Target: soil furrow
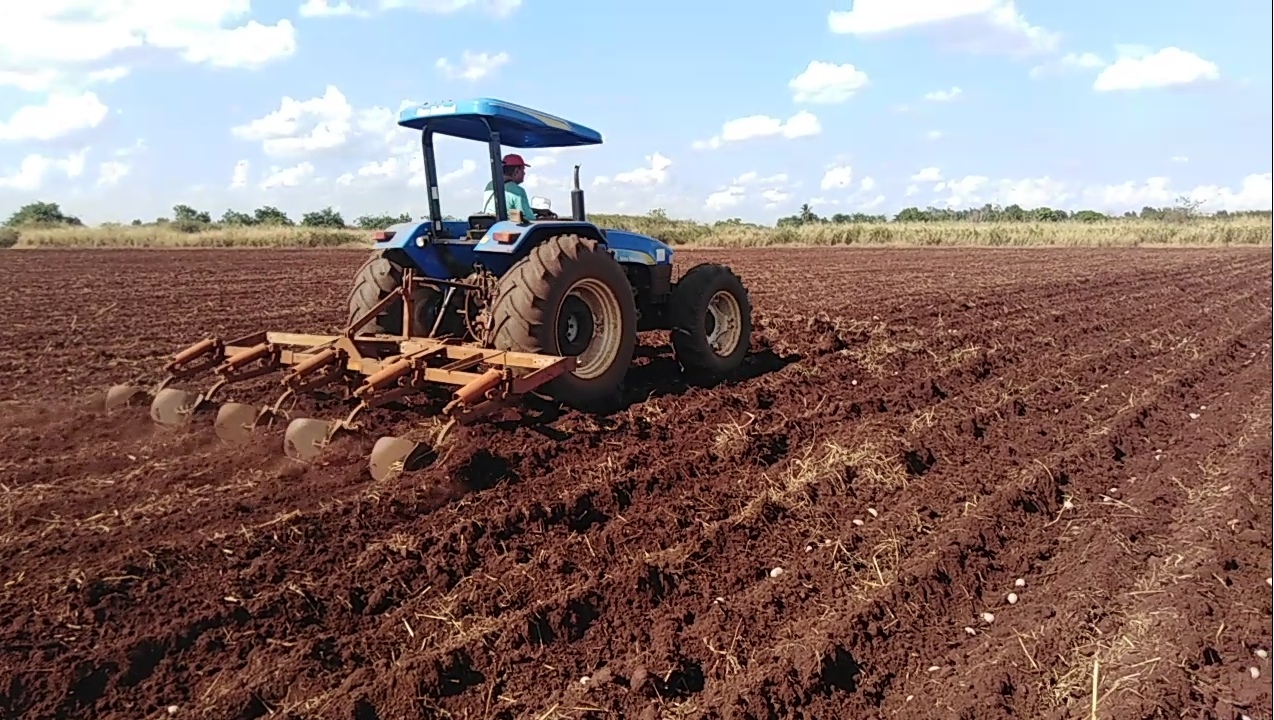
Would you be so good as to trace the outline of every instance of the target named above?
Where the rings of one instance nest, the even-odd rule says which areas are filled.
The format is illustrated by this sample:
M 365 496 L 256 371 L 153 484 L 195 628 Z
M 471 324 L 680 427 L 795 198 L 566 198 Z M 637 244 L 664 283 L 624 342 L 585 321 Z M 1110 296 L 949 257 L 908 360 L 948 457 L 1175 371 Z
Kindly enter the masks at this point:
M 229 452 L 211 434 L 211 414 L 183 433 L 156 432 L 142 407 L 106 421 L 89 396 L 122 379 L 156 378 L 159 364 L 188 342 L 264 329 L 336 331 L 349 280 L 366 255 L 341 251 L 18 252 L 0 270 L 14 314 L 0 341 L 0 717 L 168 717 L 290 718 L 491 717 L 1087 717 L 1090 663 L 1099 660 L 1099 707 L 1111 716 L 1268 717 L 1270 639 L 1269 561 L 1270 256 L 1259 250 L 786 250 L 678 251 L 681 270 L 706 259 L 730 263 L 748 284 L 756 310 L 753 366 L 729 382 L 706 387 L 683 380 L 661 332 L 645 338 L 620 410 L 599 418 L 540 404 L 458 433 L 454 454 L 426 469 L 382 482 L 368 480 L 365 455 L 378 433 L 423 435 L 428 414 L 371 413 L 368 436 L 341 438 L 323 465 L 305 468 L 280 458 L 281 426 Z M 272 401 L 274 385 L 263 380 L 222 399 Z M 65 280 L 57 290 L 31 282 L 56 257 Z M 300 413 L 334 417 L 340 402 L 307 398 Z

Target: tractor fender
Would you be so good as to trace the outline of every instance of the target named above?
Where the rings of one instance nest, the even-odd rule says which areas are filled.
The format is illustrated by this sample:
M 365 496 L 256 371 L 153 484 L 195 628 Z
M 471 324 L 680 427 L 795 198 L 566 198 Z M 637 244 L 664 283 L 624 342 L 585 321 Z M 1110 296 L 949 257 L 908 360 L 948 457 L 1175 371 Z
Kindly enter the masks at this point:
M 522 256 L 533 247 L 549 237 L 566 234 L 598 240 L 618 262 L 648 266 L 672 264 L 672 248 L 659 240 L 628 231 L 608 229 L 604 231 L 590 222 L 562 221 L 539 221 L 524 225 L 519 225 L 510 221 L 498 222 L 491 226 L 475 248 L 477 253 Z
M 591 223 L 570 221 L 557 221 L 549 220 L 520 225 L 511 221 L 503 221 L 493 224 L 475 246 L 475 254 L 480 258 L 505 256 L 513 258 L 523 257 L 539 244 L 548 238 L 560 235 L 573 235 L 583 238 L 595 239 L 606 245 L 606 240 L 601 230 Z
M 430 224 L 427 220 L 394 224 L 377 233 L 378 240 L 373 247 L 399 266 L 413 269 L 426 277 L 447 279 L 463 276 L 471 270 L 473 258 L 473 241 L 445 239 L 430 239 Z M 450 234 L 462 229 L 465 223 L 459 223 L 460 228 L 447 228 Z M 449 226 L 457 223 L 443 223 Z

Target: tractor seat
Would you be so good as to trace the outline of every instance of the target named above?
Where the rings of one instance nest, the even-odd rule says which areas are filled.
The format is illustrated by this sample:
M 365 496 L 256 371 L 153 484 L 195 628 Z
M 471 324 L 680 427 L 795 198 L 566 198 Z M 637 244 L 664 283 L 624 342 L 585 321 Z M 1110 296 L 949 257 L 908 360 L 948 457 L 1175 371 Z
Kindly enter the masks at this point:
M 467 232 L 468 237 L 475 240 L 480 239 L 497 221 L 497 217 L 493 214 L 477 214 L 469 216 L 468 221 L 469 228 Z

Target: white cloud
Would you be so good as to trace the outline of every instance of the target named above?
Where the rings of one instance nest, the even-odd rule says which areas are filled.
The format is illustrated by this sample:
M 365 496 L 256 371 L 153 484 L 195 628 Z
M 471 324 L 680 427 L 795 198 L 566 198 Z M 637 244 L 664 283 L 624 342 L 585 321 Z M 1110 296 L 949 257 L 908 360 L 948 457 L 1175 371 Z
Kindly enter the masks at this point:
M 89 72 L 87 76 L 88 83 L 113 83 L 126 77 L 131 73 L 130 69 L 125 66 L 114 66 Z
M 757 171 L 749 171 L 733 179 L 728 186 L 709 195 L 704 204 L 704 208 L 711 211 L 720 211 L 746 203 L 760 203 L 769 209 L 787 202 L 793 197 L 788 187 L 789 177 L 785 172 L 763 177 Z
M 522 4 L 522 0 L 379 0 L 379 6 L 384 9 L 410 9 L 432 14 L 450 14 L 469 9 L 477 9 L 497 18 L 506 17 L 512 14 Z
M 873 190 L 876 186 L 876 182 L 874 178 L 869 176 L 865 177 L 861 180 L 860 187 L 862 191 L 869 191 Z
M 465 49 L 462 54 L 461 62 L 457 65 L 445 57 L 438 58 L 435 65 L 447 78 L 475 81 L 486 77 L 502 66 L 509 62 L 510 56 L 505 51 L 494 55 L 486 53 L 473 53 Z
M 365 10 L 353 8 L 346 0 L 339 0 L 335 2 L 328 0 L 306 0 L 297 11 L 301 17 L 332 17 L 353 16 L 364 17 L 370 14 Z
M 670 159 L 657 152 L 652 155 L 646 156 L 649 166 L 619 173 L 612 178 L 601 176 L 595 177 L 593 185 L 598 186 L 614 183 L 643 186 L 663 184 L 667 178 L 667 169 L 673 164 Z
M 1013 0 L 854 0 L 850 11 L 829 11 L 828 26 L 832 33 L 866 36 L 888 35 L 909 31 L 920 31 L 934 35 L 953 48 L 969 52 L 985 53 L 998 52 L 1021 55 L 1054 51 L 1060 39 L 1058 34 L 1030 24 L 1018 10 Z
M 1271 173 L 1246 175 L 1237 189 L 1215 185 L 1200 185 L 1190 189 L 1174 187 L 1170 178 L 1161 176 L 1115 184 L 1097 184 L 1063 181 L 1048 177 L 993 180 L 985 176 L 970 176 L 938 183 L 932 191 L 947 194 L 939 203 L 952 208 L 969 208 L 989 203 L 1004 206 L 1015 204 L 1026 208 L 1043 207 L 1069 208 L 1073 210 L 1088 209 L 1111 213 L 1139 210 L 1143 206 L 1163 207 L 1176 205 L 1179 198 L 1186 197 L 1198 201 L 1204 212 L 1252 210 L 1269 210 L 1271 206 Z M 933 180 L 934 174 L 926 174 L 925 180 Z
M 381 161 L 372 161 L 364 163 L 354 172 L 346 172 L 336 178 L 336 185 L 345 187 L 356 186 L 364 188 L 374 188 L 392 184 L 401 184 L 405 181 L 407 187 L 425 187 L 425 177 L 423 165 L 419 163 L 410 163 L 403 156 L 394 156 Z M 479 167 L 477 162 L 471 159 L 464 159 L 458 169 L 441 174 L 438 179 L 440 186 L 453 185 L 462 180 L 473 175 Z
M 963 178 L 942 182 L 935 186 L 934 192 L 950 191 L 950 195 L 945 203 L 950 207 L 966 207 L 981 203 L 979 193 L 982 188 L 990 182 L 990 178 L 983 176 L 967 176 Z
M 284 187 L 295 187 L 308 180 L 312 179 L 315 173 L 315 167 L 310 162 L 306 161 L 287 168 L 272 167 L 269 173 L 261 182 L 259 188 L 265 190 Z
M 131 172 L 131 166 L 127 163 L 116 161 L 106 161 L 99 164 L 99 170 L 98 185 L 103 186 L 112 186 L 116 185 Z
M 360 166 L 355 173 L 345 173 L 339 176 L 336 181 L 338 185 L 348 186 L 353 184 L 356 179 L 398 178 L 402 176 L 403 170 L 401 161 L 396 156 L 383 161 L 373 161 Z M 423 171 L 422 169 L 420 184 L 423 185 Z
M 557 158 L 552 155 L 546 154 L 531 156 L 527 161 L 528 164 L 534 168 L 540 168 L 540 169 L 556 164 Z
M 359 110 L 354 109 L 337 87 L 329 85 L 322 96 L 302 101 L 286 96 L 281 99 L 279 108 L 273 112 L 232 129 L 232 134 L 241 139 L 261 142 L 263 152 L 270 156 L 296 156 L 344 147 L 355 139 L 368 139 L 379 151 L 392 142 L 396 134 L 395 115 L 386 108 L 381 107 Z
M 852 184 L 852 167 L 848 166 L 838 166 L 828 169 L 825 173 L 820 184 L 820 189 L 825 190 L 849 188 Z
M 24 192 L 31 192 L 39 190 L 44 186 L 45 181 L 52 172 L 59 171 L 69 179 L 75 179 L 83 174 L 87 150 L 82 150 L 61 159 L 50 158 L 37 154 L 30 154 L 24 157 L 16 171 L 0 177 L 0 189 L 7 189 Z
M 92 91 L 79 94 L 52 93 L 43 105 L 32 105 L 21 107 L 5 121 L 0 121 L 0 140 L 17 141 L 44 141 L 56 139 L 81 131 L 98 127 L 106 119 L 109 109 Z
M 762 191 L 761 195 L 767 207 L 774 207 L 787 202 L 793 197 L 791 193 L 781 189 L 776 188 L 773 188 Z
M 1085 194 L 1086 201 L 1093 204 L 1095 209 L 1126 210 L 1137 210 L 1146 205 L 1158 207 L 1175 205 L 1178 199 L 1183 196 L 1199 202 L 1202 210 L 1209 212 L 1219 211 L 1270 210 L 1272 193 L 1271 172 L 1247 175 L 1237 189 L 1215 185 L 1199 185 L 1190 190 L 1174 189 L 1168 177 L 1152 177 L 1143 182 L 1129 182 L 1086 189 Z
M 1093 69 L 1103 67 L 1107 64 L 1105 60 L 1093 53 L 1089 52 L 1080 53 L 1070 52 L 1061 57 L 1057 62 L 1039 65 L 1032 68 L 1029 73 L 1030 77 L 1036 79 L 1044 76 L 1054 71 L 1079 70 Z
M 878 194 L 868 200 L 861 200 L 853 203 L 855 209 L 862 212 L 866 212 L 877 209 L 883 204 L 886 199 L 884 195 Z
M 193 33 L 181 40 L 172 40 L 182 48 L 181 57 L 188 62 L 203 63 L 216 67 L 229 68 L 258 68 L 277 59 L 293 55 L 297 47 L 294 28 L 289 20 L 283 19 L 269 26 L 253 21 L 232 31 Z M 180 38 L 182 33 L 178 30 L 173 37 Z
M 1030 72 L 1031 78 L 1039 78 L 1056 71 L 1101 69 L 1092 86 L 1095 91 L 1106 92 L 1156 88 L 1218 80 L 1220 73 L 1218 66 L 1194 53 L 1175 47 L 1168 47 L 1155 52 L 1145 46 L 1135 45 L 1116 45 L 1116 60 L 1109 62 L 1093 52 L 1068 53 L 1055 62 L 1034 67 Z
M 939 168 L 933 167 L 925 167 L 909 178 L 914 182 L 938 182 L 942 180 L 942 174 Z
M 942 90 L 930 92 L 924 95 L 924 99 L 933 102 L 948 102 L 953 100 L 962 95 L 963 91 L 960 87 L 956 86 L 946 90 Z
M 439 177 L 439 185 L 445 185 L 451 184 L 474 174 L 477 168 L 477 163 L 470 159 L 465 159 L 459 169 L 446 173 Z M 423 176 L 423 169 L 420 174 Z
M 204 0 L 200 2 L 159 2 L 143 0 L 46 0 L 36 3 L 6 3 L 5 22 L 0 25 L 0 71 L 40 71 L 100 64 L 121 52 L 149 46 L 174 52 L 185 61 L 223 67 L 256 67 L 296 52 L 295 28 L 287 18 L 268 26 L 247 19 L 251 5 L 245 0 Z
M 1187 84 L 1218 79 L 1220 74 L 1217 64 L 1206 60 L 1193 53 L 1174 47 L 1168 47 L 1153 53 L 1146 52 L 1144 48 L 1134 48 L 1124 52 L 1121 57 L 1101 71 L 1094 82 L 1093 89 L 1099 92 L 1145 89 Z
M 233 188 L 244 188 L 247 186 L 250 167 L 250 162 L 246 159 L 242 159 L 237 162 L 234 167 L 230 187 Z
M 127 66 L 112 66 L 87 72 L 82 77 L 52 69 L 45 69 L 32 71 L 24 70 L 0 70 L 0 87 L 6 86 L 13 87 L 26 92 L 46 92 L 56 87 L 65 92 L 80 89 L 79 85 L 88 85 L 115 82 L 131 74 Z
M 940 139 L 945 136 L 945 132 L 938 130 L 931 130 L 926 133 L 926 139 L 931 141 L 935 141 Z
M 37 92 L 46 90 L 51 87 L 58 77 L 58 72 L 48 69 L 35 71 L 0 70 L 0 87 L 13 87 L 28 92 Z
M 1091 52 L 1077 53 L 1072 52 L 1067 54 L 1062 57 L 1061 62 L 1065 67 L 1083 68 L 1085 69 L 1102 67 L 1107 63 L 1099 56 Z
M 821 104 L 832 104 L 845 102 L 869 83 L 867 74 L 848 63 L 839 65 L 820 61 L 811 61 L 803 72 L 789 81 L 789 87 L 793 92 L 793 101 Z
M 1189 161 L 1189 158 L 1185 156 L 1173 156 L 1171 159 L 1172 162 L 1177 163 L 1185 163 Z
M 728 121 L 724 123 L 720 134 L 705 141 L 696 141 L 692 144 L 695 149 L 716 149 L 729 142 L 739 142 L 763 137 L 780 136 L 789 139 L 818 135 L 822 130 L 820 122 L 816 116 L 806 111 L 800 111 L 785 121 L 765 115 L 755 115 Z
M 732 185 L 722 190 L 717 191 L 709 195 L 704 204 L 705 209 L 713 211 L 719 211 L 740 205 L 743 202 L 746 190 L 742 186 Z

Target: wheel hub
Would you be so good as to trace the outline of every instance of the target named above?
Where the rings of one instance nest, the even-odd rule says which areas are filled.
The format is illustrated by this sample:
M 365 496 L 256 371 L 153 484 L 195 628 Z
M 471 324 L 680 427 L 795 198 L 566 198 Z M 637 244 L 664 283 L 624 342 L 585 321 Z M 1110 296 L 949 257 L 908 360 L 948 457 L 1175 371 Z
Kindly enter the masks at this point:
M 613 364 L 622 340 L 620 306 L 613 293 L 601 282 L 591 277 L 577 282 L 567 292 L 558 313 L 557 328 L 558 351 L 562 356 L 575 356 L 577 365 L 573 375 L 582 379 L 592 379 L 606 372 Z
M 558 325 L 559 344 L 564 355 L 577 356 L 585 352 L 593 340 L 595 327 L 595 320 L 589 305 L 577 295 L 570 295 L 564 302 Z
M 709 302 L 705 319 L 705 331 L 708 344 L 717 355 L 725 356 L 734 351 L 741 339 L 742 315 L 739 304 L 731 293 L 724 291 L 719 291 L 713 295 Z

